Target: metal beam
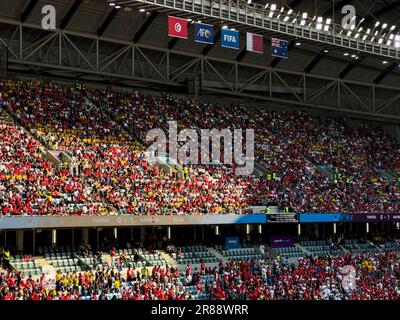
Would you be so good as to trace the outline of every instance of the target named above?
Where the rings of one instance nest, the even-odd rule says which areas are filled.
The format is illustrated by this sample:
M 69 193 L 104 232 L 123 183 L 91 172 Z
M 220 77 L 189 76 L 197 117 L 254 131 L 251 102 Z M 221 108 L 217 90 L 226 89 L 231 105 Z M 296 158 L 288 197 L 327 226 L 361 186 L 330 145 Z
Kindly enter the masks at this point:
M 157 11 L 153 11 L 150 15 L 144 22 L 140 28 L 135 34 L 133 41 L 135 43 L 139 42 L 139 41 L 147 29 L 159 14 Z
M 20 20 L 23 24 L 27 19 L 36 5 L 39 1 L 40 0 L 31 0 L 22 14 L 21 13 Z
M 332 13 L 337 11 L 341 10 L 343 6 L 350 4 L 353 0 L 343 0 L 337 3 L 332 2 L 335 4 L 331 7 L 331 8 L 325 11 L 322 16 L 324 17 L 327 16 L 332 16 Z
M 365 18 L 364 22 L 367 23 L 372 21 L 388 12 L 392 10 L 394 10 L 400 7 L 400 1 L 395 1 L 397 2 L 389 3 L 388 4 L 388 5 L 377 10 L 370 14 L 366 17 Z
M 308 65 L 304 68 L 304 72 L 307 74 L 311 72 L 314 67 L 324 58 L 327 53 L 328 52 L 321 51 L 320 53 L 316 55 Z
M 103 35 L 107 28 L 110 24 L 114 18 L 117 14 L 119 10 L 120 9 L 118 9 L 114 7 L 112 9 L 107 17 L 99 28 L 98 29 L 97 34 L 100 38 Z
M 214 36 L 214 44 L 210 44 L 207 45 L 203 48 L 202 53 L 203 56 L 207 55 L 210 51 L 212 48 L 215 43 L 216 44 L 221 37 L 221 33 L 220 29 L 218 29 Z
M 358 65 L 361 61 L 365 59 L 365 57 L 359 57 L 359 59 L 358 59 L 347 64 L 347 65 L 340 73 L 338 77 L 341 79 L 343 79 Z
M 172 38 L 168 43 L 168 49 L 171 50 L 173 49 L 177 42 L 178 42 L 179 38 Z
M 282 59 L 283 58 L 276 57 L 271 61 L 270 66 L 271 68 L 275 68 L 279 63 Z M 290 41 L 288 45 L 288 49 L 289 53 L 290 51 L 293 47 L 295 45 L 295 41 Z
M 375 84 L 379 84 L 383 79 L 393 71 L 395 70 L 399 63 L 395 62 L 393 63 L 379 74 L 374 80 L 374 81 Z
M 69 10 L 61 21 L 59 28 L 62 30 L 66 27 L 76 11 L 79 7 L 82 1 L 83 0 L 75 0 L 75 1 L 72 5 Z

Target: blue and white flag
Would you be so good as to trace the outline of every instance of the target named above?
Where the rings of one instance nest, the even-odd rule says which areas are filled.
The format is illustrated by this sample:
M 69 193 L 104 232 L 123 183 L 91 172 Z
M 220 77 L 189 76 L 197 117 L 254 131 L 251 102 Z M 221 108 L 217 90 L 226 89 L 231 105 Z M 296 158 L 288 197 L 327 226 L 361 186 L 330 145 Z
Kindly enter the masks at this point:
M 272 56 L 283 58 L 288 58 L 288 43 L 287 41 L 274 38 L 272 38 Z
M 214 38 L 213 25 L 206 24 L 202 23 L 195 23 L 195 42 L 197 42 L 209 44 L 213 44 L 214 42 Z
M 234 30 L 226 29 L 221 29 L 221 46 L 233 49 L 239 49 L 239 32 Z

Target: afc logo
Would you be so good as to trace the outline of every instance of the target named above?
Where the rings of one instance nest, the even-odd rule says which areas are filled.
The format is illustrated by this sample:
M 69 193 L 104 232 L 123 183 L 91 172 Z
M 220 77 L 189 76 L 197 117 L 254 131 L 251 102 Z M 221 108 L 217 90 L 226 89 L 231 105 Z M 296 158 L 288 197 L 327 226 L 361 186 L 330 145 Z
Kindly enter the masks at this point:
M 200 37 L 206 38 L 210 38 L 211 37 L 211 33 L 210 30 L 204 28 L 200 28 L 197 34 Z
M 224 35 L 224 41 L 232 43 L 236 43 L 237 41 L 235 36 L 231 35 Z

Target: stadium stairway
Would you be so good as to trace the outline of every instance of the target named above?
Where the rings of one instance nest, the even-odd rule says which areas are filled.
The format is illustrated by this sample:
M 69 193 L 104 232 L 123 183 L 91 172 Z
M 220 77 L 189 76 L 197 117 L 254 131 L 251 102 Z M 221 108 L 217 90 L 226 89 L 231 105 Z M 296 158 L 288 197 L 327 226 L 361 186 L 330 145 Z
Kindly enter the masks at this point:
M 165 260 L 169 266 L 174 266 L 175 268 L 176 264 L 176 263 L 171 256 L 163 251 L 160 251 L 161 258 Z
M 221 261 L 225 264 L 228 260 L 222 255 L 214 248 L 212 247 L 208 247 L 208 250 L 213 254 Z
M 56 274 L 56 269 L 42 256 L 38 256 L 40 257 L 35 257 L 35 261 L 42 269 L 44 274 L 48 277 L 54 278 Z M 38 277 L 40 277 L 39 275 Z

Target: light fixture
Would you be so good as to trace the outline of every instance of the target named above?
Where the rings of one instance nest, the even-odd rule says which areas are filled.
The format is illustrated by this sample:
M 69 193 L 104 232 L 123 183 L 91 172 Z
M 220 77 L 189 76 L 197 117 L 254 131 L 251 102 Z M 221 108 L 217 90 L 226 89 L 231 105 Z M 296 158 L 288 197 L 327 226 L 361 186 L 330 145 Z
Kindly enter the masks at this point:
M 358 39 L 360 35 L 361 34 L 357 32 L 354 37 L 356 39 Z
M 229 29 L 232 31 L 236 31 L 236 29 L 234 28 Z
M 297 43 L 294 45 L 299 46 L 302 44 L 300 42 L 295 42 Z
M 382 29 L 385 29 L 387 27 L 387 23 L 385 23 L 382 25 Z
M 394 38 L 394 44 L 395 48 L 400 48 L 400 35 L 396 35 Z
M 303 14 L 302 12 L 302 19 L 300 23 L 301 26 L 304 26 L 306 24 L 306 20 L 308 15 L 305 11 Z
M 367 39 L 368 35 L 364 35 L 362 39 L 364 41 Z
M 388 40 L 386 43 L 387 46 L 390 46 L 392 42 L 392 40 Z
M 374 28 L 375 26 L 375 28 L 379 26 L 380 24 L 380 22 L 378 20 L 375 24 Z
M 383 63 L 381 64 L 387 64 L 389 62 L 385 60 L 381 62 Z
M 287 14 L 290 15 L 291 15 L 293 11 L 294 10 L 290 9 Z
M 116 9 L 120 9 L 122 7 L 120 5 L 116 5 L 115 7 Z
M 322 28 L 322 23 L 323 19 L 322 17 L 318 17 L 317 20 L 316 28 L 317 30 L 321 30 Z
M 251 4 L 252 2 L 252 0 L 248 0 L 247 3 L 247 4 Z
M 289 20 L 289 16 L 285 16 L 284 20 L 282 21 L 287 22 Z
M 229 26 L 226 25 L 222 26 L 222 29 L 228 29 L 228 27 Z
M 143 8 L 139 9 L 139 12 L 143 12 L 147 11 Z
M 188 18 L 187 21 L 190 22 L 193 20 L 190 18 Z
M 326 53 L 330 52 L 329 51 L 325 49 L 323 52 Z
M 350 58 L 355 58 L 357 56 L 354 54 L 350 56 L 352 57 Z
M 382 44 L 383 42 L 383 38 L 381 38 L 378 40 L 378 44 Z
M 390 29 L 390 31 L 392 31 L 397 27 L 394 25 L 392 25 Z
M 348 56 L 350 54 L 348 53 L 344 53 L 344 56 Z
M 276 4 L 271 4 L 271 8 L 270 9 L 271 11 L 275 11 L 276 9 Z
M 110 6 L 114 6 L 117 5 L 113 2 L 109 3 Z
M 347 33 L 347 37 L 350 37 L 352 33 L 353 32 L 349 30 Z
M 368 28 L 366 33 L 369 34 L 370 34 L 371 30 L 372 29 Z

